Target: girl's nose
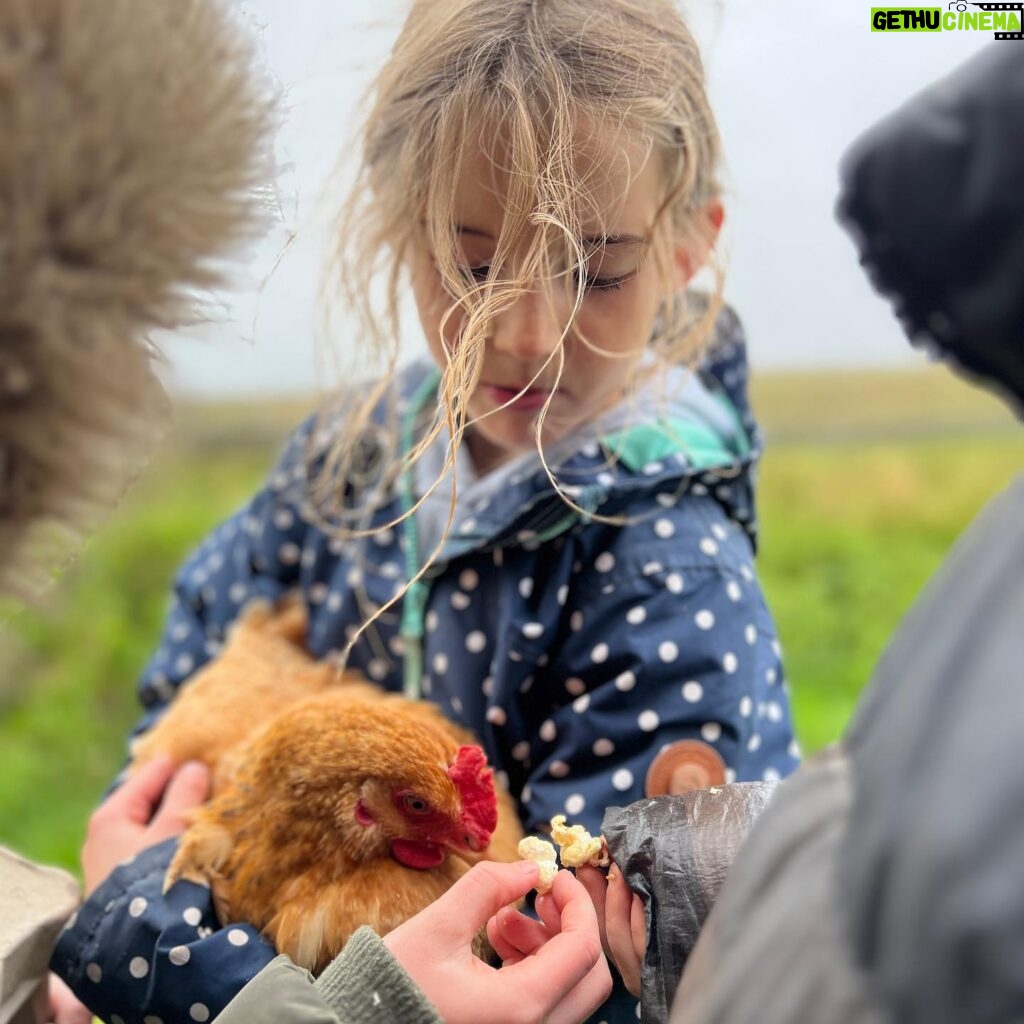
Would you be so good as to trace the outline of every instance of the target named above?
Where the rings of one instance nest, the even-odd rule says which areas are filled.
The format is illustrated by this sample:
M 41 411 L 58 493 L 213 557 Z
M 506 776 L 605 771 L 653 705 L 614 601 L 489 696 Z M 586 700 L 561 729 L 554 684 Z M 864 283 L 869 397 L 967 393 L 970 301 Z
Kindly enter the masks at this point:
M 518 360 L 526 362 L 547 358 L 558 346 L 564 327 L 553 304 L 552 297 L 541 287 L 534 287 L 519 296 L 504 310 L 495 317 L 492 336 L 494 349 Z

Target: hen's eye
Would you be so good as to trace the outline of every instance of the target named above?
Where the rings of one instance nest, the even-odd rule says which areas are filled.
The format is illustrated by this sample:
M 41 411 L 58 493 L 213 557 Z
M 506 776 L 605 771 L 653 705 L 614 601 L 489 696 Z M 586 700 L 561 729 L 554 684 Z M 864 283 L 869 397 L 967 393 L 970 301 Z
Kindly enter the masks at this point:
M 416 814 L 424 814 L 428 812 L 430 808 L 427 802 L 414 794 L 407 794 L 403 799 L 403 805 L 409 811 Z

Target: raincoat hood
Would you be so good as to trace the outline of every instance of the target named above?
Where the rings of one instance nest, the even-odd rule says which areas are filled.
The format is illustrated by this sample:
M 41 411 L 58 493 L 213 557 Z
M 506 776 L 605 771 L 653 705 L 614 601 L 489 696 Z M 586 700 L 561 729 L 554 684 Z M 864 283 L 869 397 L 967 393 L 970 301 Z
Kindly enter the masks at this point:
M 543 460 L 536 450 L 527 451 L 480 478 L 464 446 L 456 455 L 457 504 L 454 518 L 438 557 L 446 560 L 475 549 L 545 542 L 593 515 L 612 518 L 631 506 L 639 493 L 693 485 L 695 478 L 707 477 L 698 487 L 713 487 L 715 496 L 754 539 L 754 508 L 751 470 L 760 452 L 761 439 L 747 402 L 744 377 L 729 373 L 729 348 L 725 346 L 715 351 L 714 373 L 671 366 L 599 418 L 545 448 Z M 444 480 L 417 510 L 418 545 L 421 558 L 433 551 L 444 535 L 450 509 L 451 485 Z M 439 371 L 420 362 L 406 370 L 402 385 L 409 398 L 405 415 L 414 420 L 424 408 L 433 410 Z M 450 442 L 448 433 L 441 432 L 414 467 L 414 489 L 418 496 L 426 493 L 443 472 Z

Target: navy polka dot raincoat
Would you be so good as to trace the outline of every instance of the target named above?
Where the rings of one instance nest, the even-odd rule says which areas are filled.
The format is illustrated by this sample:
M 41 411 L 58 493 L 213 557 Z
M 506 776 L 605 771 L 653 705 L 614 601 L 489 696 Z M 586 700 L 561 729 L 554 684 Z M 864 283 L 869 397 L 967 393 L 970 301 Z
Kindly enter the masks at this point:
M 302 494 L 316 433 L 310 424 L 298 431 L 263 491 L 211 535 L 180 570 L 163 640 L 142 679 L 143 729 L 157 717 L 183 681 L 217 651 L 227 628 L 247 601 L 301 588 L 311 606 L 310 647 L 319 657 L 343 650 L 366 614 L 391 600 L 442 538 L 441 553 L 423 581 L 356 641 L 348 663 L 385 687 L 419 692 L 478 735 L 499 775 L 517 798 L 526 829 L 537 829 L 559 812 L 597 833 L 605 808 L 640 799 L 651 760 L 667 745 L 684 738 L 700 739 L 722 755 L 730 780 L 776 779 L 793 770 L 797 756 L 775 630 L 754 573 L 753 475 L 760 438 L 747 406 L 745 356 L 735 320 L 726 315 L 727 336 L 700 375 L 679 370 L 546 453 L 548 465 L 577 510 L 555 492 L 536 452 L 527 454 L 477 481 L 466 463 L 459 464 L 460 499 L 451 530 L 443 540 L 449 493 L 443 483 L 410 522 L 356 541 L 338 539 L 312 524 Z M 85 906 L 60 940 L 53 965 L 104 1019 L 130 1024 L 211 1019 L 275 953 L 247 924 L 217 928 L 207 891 L 184 881 L 161 897 L 162 880 L 174 842 L 153 849 L 118 869 Z M 428 486 L 445 455 L 442 437 L 411 480 L 384 487 L 372 472 L 348 489 L 348 501 L 366 509 L 371 526 L 390 522 Z M 412 429 L 435 404 L 436 370 L 416 364 L 401 376 L 403 416 Z M 609 1005 L 594 1019 L 635 1019 L 635 1000 L 628 1011 Z

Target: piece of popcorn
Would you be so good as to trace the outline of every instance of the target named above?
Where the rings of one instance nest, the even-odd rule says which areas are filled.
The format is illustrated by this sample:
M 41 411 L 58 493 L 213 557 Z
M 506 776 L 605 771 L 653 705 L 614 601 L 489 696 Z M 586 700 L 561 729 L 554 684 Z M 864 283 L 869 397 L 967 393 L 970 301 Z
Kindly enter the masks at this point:
M 561 866 L 574 868 L 586 865 L 597 867 L 607 867 L 611 862 L 606 842 L 603 837 L 592 837 L 582 825 L 567 826 L 565 815 L 556 815 L 551 820 L 551 836 L 560 848 Z
M 540 866 L 540 878 L 537 887 L 538 893 L 547 893 L 551 888 L 558 870 L 555 847 L 550 843 L 534 836 L 527 836 L 518 843 L 518 854 L 522 859 L 535 861 Z

